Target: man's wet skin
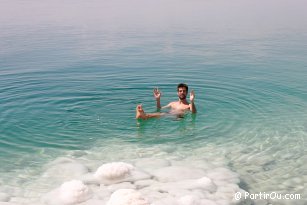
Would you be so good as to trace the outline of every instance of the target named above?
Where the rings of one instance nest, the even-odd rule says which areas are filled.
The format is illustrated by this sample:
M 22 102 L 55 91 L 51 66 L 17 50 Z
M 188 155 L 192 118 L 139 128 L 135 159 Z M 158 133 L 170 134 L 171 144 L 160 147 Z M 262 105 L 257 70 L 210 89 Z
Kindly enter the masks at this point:
M 145 120 L 149 118 L 157 118 L 165 115 L 168 116 L 175 116 L 177 118 L 183 118 L 186 112 L 187 111 L 175 109 L 172 109 L 165 113 L 148 113 L 148 114 L 143 110 L 142 105 L 137 105 L 136 110 L 136 119 L 141 119 Z
M 165 115 L 165 113 L 147 113 L 149 114 L 145 113 L 145 112 L 142 107 L 142 105 L 137 105 L 136 110 L 136 119 L 143 119 L 145 120 L 149 118 L 157 118 L 161 116 Z
M 141 105 L 138 105 L 136 109 L 136 118 L 139 119 L 145 119 L 155 117 L 159 117 L 166 114 L 169 115 L 175 115 L 180 118 L 182 118 L 186 112 L 187 111 L 191 111 L 192 113 L 196 113 L 196 108 L 194 102 L 195 94 L 193 90 L 190 93 L 190 104 L 186 99 L 186 98 L 188 91 L 188 87 L 185 83 L 181 83 L 177 85 L 177 91 L 178 101 L 175 101 L 171 102 L 167 105 L 162 107 L 160 102 L 161 94 L 161 93 L 158 88 L 155 88 L 153 92 L 156 102 L 157 110 L 159 111 L 162 109 L 166 109 L 166 108 L 170 109 L 169 112 L 165 113 L 159 113 L 161 112 L 155 113 L 145 113 Z

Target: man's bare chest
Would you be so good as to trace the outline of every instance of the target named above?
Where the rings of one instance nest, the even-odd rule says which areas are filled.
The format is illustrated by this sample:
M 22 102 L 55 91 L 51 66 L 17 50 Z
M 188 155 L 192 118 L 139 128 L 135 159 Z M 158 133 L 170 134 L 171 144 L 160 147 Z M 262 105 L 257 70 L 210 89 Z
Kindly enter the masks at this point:
M 174 103 L 172 106 L 172 109 L 181 110 L 185 110 L 190 108 L 191 107 L 187 104 L 178 103 Z

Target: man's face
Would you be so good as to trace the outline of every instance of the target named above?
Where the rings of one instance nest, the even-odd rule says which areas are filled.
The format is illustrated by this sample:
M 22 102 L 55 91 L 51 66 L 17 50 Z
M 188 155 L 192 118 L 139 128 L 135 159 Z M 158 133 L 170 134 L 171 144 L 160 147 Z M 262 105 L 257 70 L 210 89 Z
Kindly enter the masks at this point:
M 185 87 L 179 87 L 178 90 L 178 96 L 180 100 L 182 100 L 186 99 L 187 91 Z

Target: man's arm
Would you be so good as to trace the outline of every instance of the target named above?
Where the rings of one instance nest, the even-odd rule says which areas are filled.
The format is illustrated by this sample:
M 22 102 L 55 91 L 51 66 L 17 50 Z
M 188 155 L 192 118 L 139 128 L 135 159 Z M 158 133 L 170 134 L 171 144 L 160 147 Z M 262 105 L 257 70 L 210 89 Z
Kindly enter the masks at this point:
M 145 115 L 148 117 L 146 118 L 158 118 L 166 114 L 164 113 L 149 113 Z
M 163 107 L 161 107 L 160 99 L 156 99 L 156 104 L 157 110 L 159 110 Z
M 196 107 L 194 103 L 195 94 L 193 90 L 192 90 L 190 94 L 190 109 L 192 113 L 196 113 L 197 112 Z
M 197 112 L 196 107 L 193 101 L 192 103 L 191 101 L 190 105 L 190 109 L 192 113 L 196 113 Z
M 160 110 L 161 108 L 160 97 L 161 99 L 161 92 L 157 89 L 159 88 L 155 88 L 153 92 L 154 94 L 154 96 L 156 100 L 156 104 L 157 110 Z

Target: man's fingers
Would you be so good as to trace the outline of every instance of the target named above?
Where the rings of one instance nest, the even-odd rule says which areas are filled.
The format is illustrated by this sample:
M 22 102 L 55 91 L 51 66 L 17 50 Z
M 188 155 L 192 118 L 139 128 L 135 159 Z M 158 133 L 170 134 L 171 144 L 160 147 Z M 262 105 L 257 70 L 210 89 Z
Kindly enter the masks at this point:
M 154 88 L 154 94 L 160 94 L 160 92 L 158 88 Z

